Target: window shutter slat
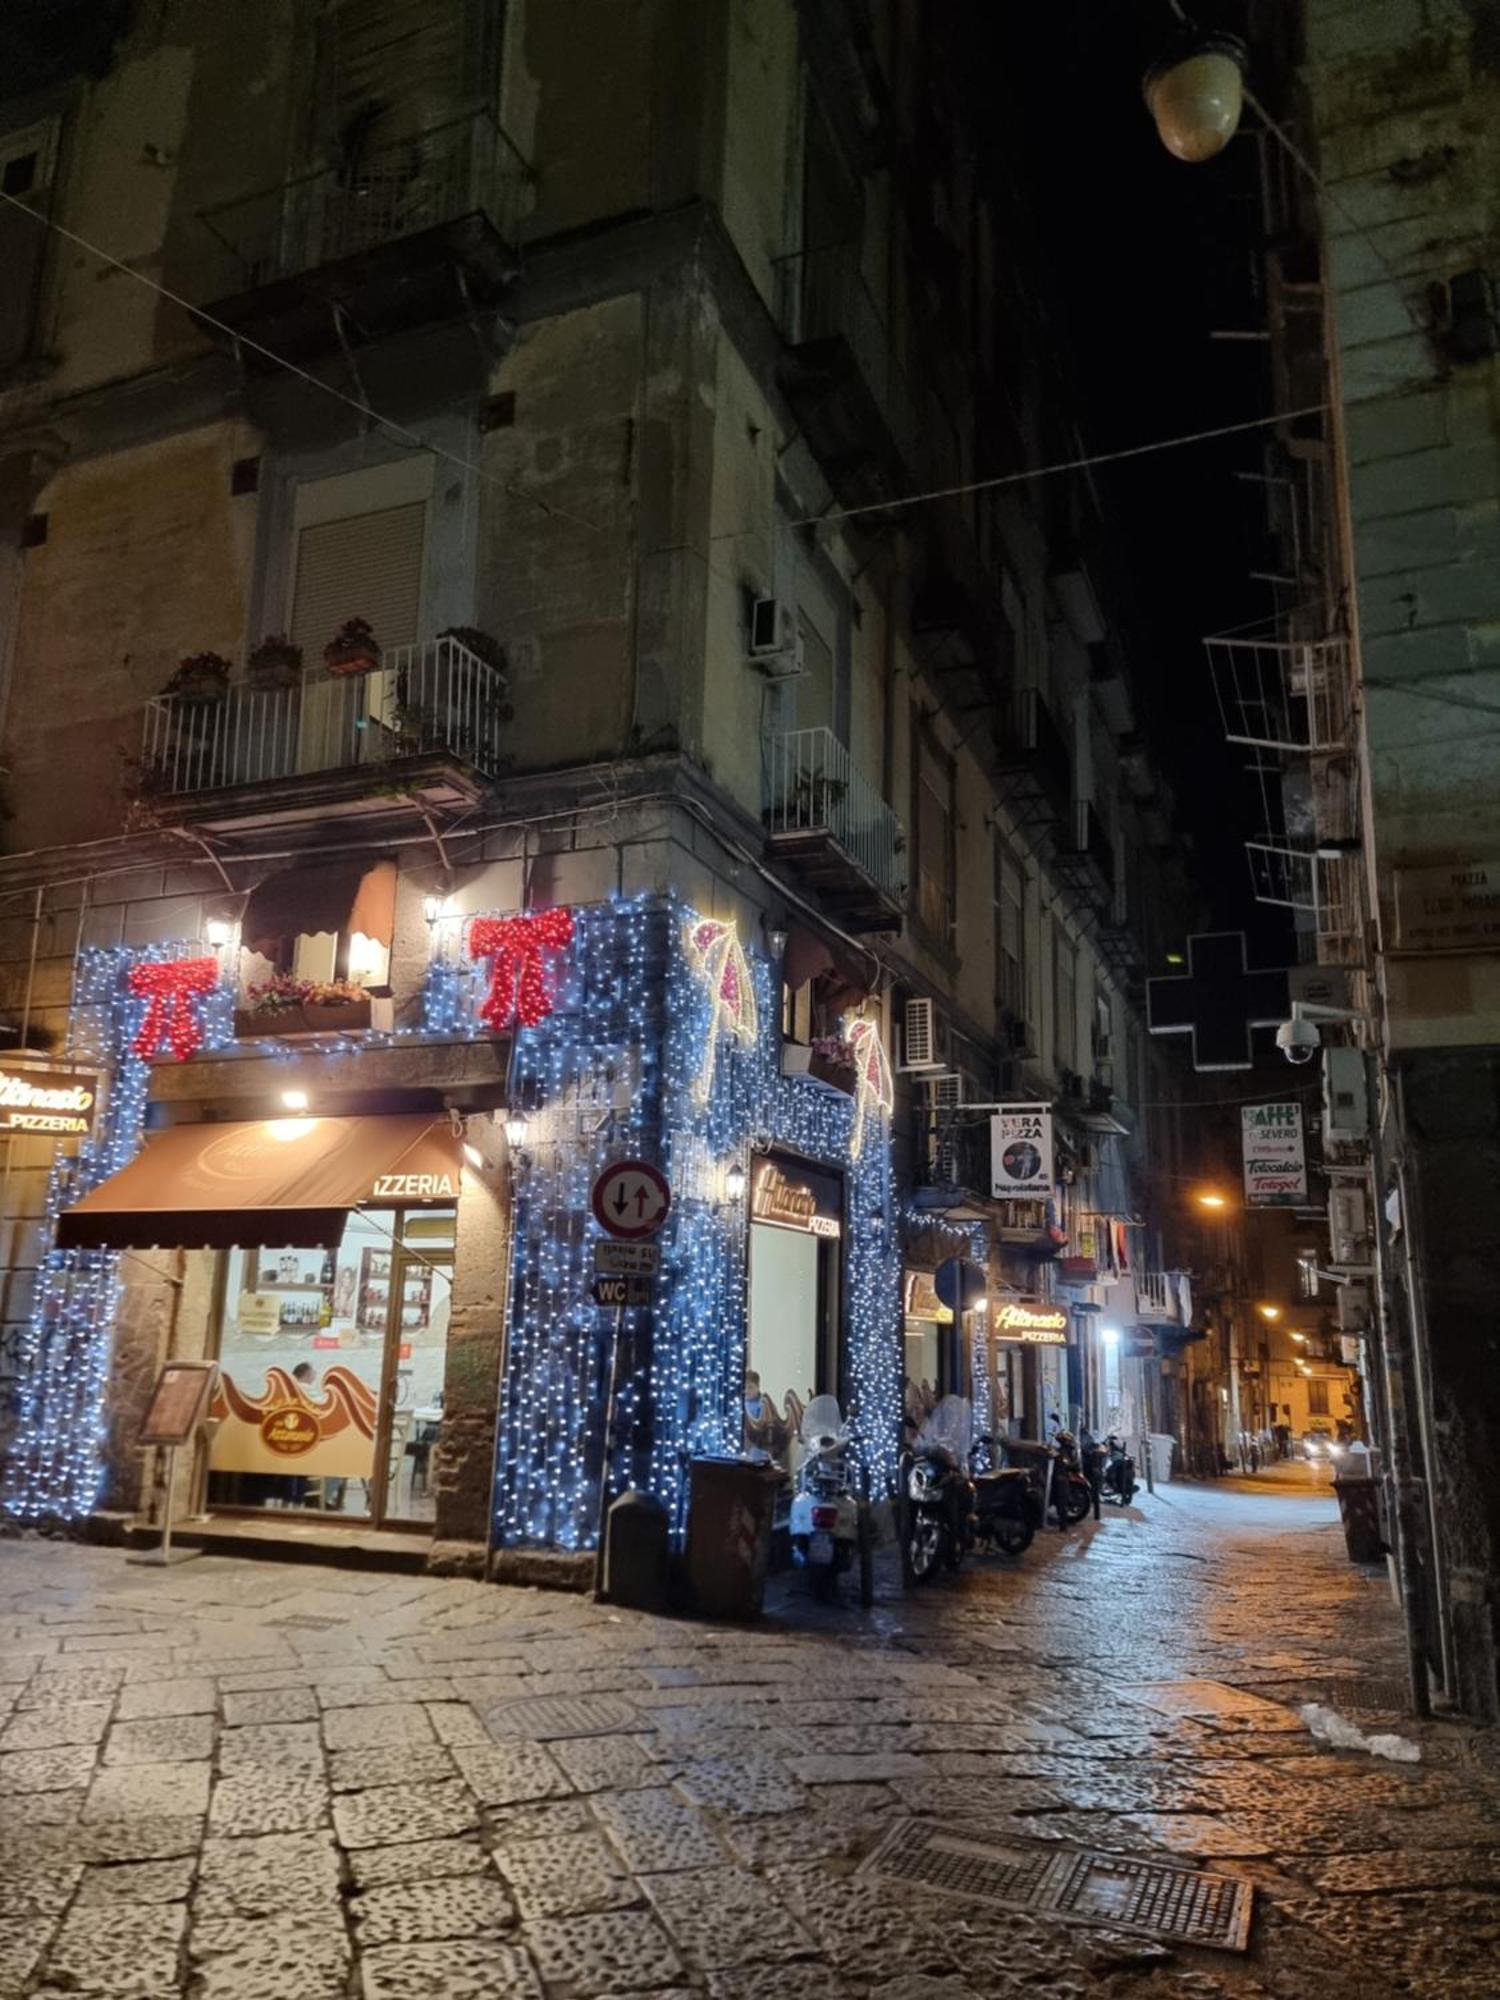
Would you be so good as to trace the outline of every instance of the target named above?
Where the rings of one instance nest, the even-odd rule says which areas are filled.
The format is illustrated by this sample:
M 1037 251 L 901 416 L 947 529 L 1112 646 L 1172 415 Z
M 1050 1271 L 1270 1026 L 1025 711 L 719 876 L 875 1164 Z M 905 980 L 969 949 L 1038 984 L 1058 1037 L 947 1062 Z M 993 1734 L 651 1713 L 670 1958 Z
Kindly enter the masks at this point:
M 367 620 L 382 648 L 413 643 L 418 637 L 426 504 L 416 503 L 302 528 L 298 538 L 291 636 L 302 649 L 308 666 L 315 666 L 330 638 L 345 621 L 355 616 Z

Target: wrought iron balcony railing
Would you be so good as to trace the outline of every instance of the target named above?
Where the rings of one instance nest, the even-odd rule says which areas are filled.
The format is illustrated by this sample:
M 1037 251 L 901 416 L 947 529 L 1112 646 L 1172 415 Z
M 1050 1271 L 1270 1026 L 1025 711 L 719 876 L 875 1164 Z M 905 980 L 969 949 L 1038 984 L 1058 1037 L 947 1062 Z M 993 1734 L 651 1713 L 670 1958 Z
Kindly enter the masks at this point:
M 898 903 L 906 893 L 905 840 L 903 825 L 876 788 L 852 762 L 848 749 L 827 726 L 780 733 L 770 739 L 767 748 L 765 823 L 772 841 L 803 847 L 830 842 L 881 895 Z
M 235 684 L 218 700 L 167 693 L 146 705 L 140 766 L 142 792 L 161 799 L 275 782 L 303 775 L 394 765 L 412 759 L 446 758 L 489 779 L 499 773 L 505 697 L 504 676 L 454 638 L 442 638 L 385 650 L 378 670 L 339 677 L 307 674 L 298 686 L 267 689 Z
M 319 268 L 473 214 L 486 216 L 505 243 L 514 246 L 532 176 L 526 162 L 490 113 L 476 112 L 203 212 L 203 221 L 240 262 L 242 289 L 249 290 Z

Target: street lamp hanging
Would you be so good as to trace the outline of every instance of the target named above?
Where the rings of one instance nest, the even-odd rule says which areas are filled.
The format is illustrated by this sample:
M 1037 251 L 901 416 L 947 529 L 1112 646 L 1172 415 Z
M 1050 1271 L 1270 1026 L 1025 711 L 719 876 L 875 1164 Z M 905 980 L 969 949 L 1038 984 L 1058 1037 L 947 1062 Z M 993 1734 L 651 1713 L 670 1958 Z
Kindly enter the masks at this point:
M 1176 157 L 1191 164 L 1208 160 L 1223 150 L 1238 128 L 1243 106 L 1247 50 L 1240 38 L 1221 31 L 1203 31 L 1185 22 L 1143 77 L 1143 94 L 1163 144 Z

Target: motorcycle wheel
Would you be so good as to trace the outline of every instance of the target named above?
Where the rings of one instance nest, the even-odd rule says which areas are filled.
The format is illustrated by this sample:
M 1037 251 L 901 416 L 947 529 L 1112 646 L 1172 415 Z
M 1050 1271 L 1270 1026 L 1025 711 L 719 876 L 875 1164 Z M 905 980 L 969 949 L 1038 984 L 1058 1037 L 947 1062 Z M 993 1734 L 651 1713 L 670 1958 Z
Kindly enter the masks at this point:
M 909 1540 L 909 1561 L 912 1578 L 919 1583 L 929 1581 L 936 1575 L 942 1558 L 944 1537 L 940 1523 L 928 1515 L 917 1514 L 912 1521 Z
M 1068 1482 L 1063 1488 L 1058 1501 L 1059 1512 L 1067 1526 L 1076 1525 L 1088 1515 L 1092 1504 L 1092 1496 L 1086 1484 L 1081 1482 Z
M 819 1603 L 830 1603 L 835 1600 L 837 1592 L 837 1569 L 833 1563 L 812 1565 L 810 1571 L 812 1596 Z
M 991 1524 L 988 1531 L 993 1544 L 1006 1555 L 1019 1556 L 1030 1546 L 1034 1537 L 1034 1529 L 1030 1520 L 1023 1517 L 1003 1516 L 995 1519 Z

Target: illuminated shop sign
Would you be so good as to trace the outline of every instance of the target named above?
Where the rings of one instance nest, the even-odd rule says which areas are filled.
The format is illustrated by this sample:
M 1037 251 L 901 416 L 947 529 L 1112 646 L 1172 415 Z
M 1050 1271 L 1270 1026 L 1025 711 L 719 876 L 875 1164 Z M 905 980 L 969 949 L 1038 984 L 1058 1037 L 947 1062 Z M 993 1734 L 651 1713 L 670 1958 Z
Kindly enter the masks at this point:
M 996 1331 L 1000 1338 L 1033 1344 L 1052 1345 L 1065 1345 L 1069 1316 L 1065 1309 L 1022 1300 L 1005 1302 L 999 1309 L 996 1319 Z
M 384 1174 L 376 1176 L 369 1195 L 370 1200 L 426 1200 L 433 1199 L 456 1200 L 459 1192 L 457 1175 L 443 1173 L 421 1173 L 417 1174 Z
M 838 1184 L 825 1176 L 795 1177 L 774 1160 L 765 1157 L 756 1164 L 752 1185 L 751 1220 L 834 1239 L 842 1234 L 838 1209 L 839 1197 Z
M 89 1137 L 93 1133 L 97 1106 L 99 1078 L 96 1074 L 60 1068 L 0 1067 L 0 1132 Z

